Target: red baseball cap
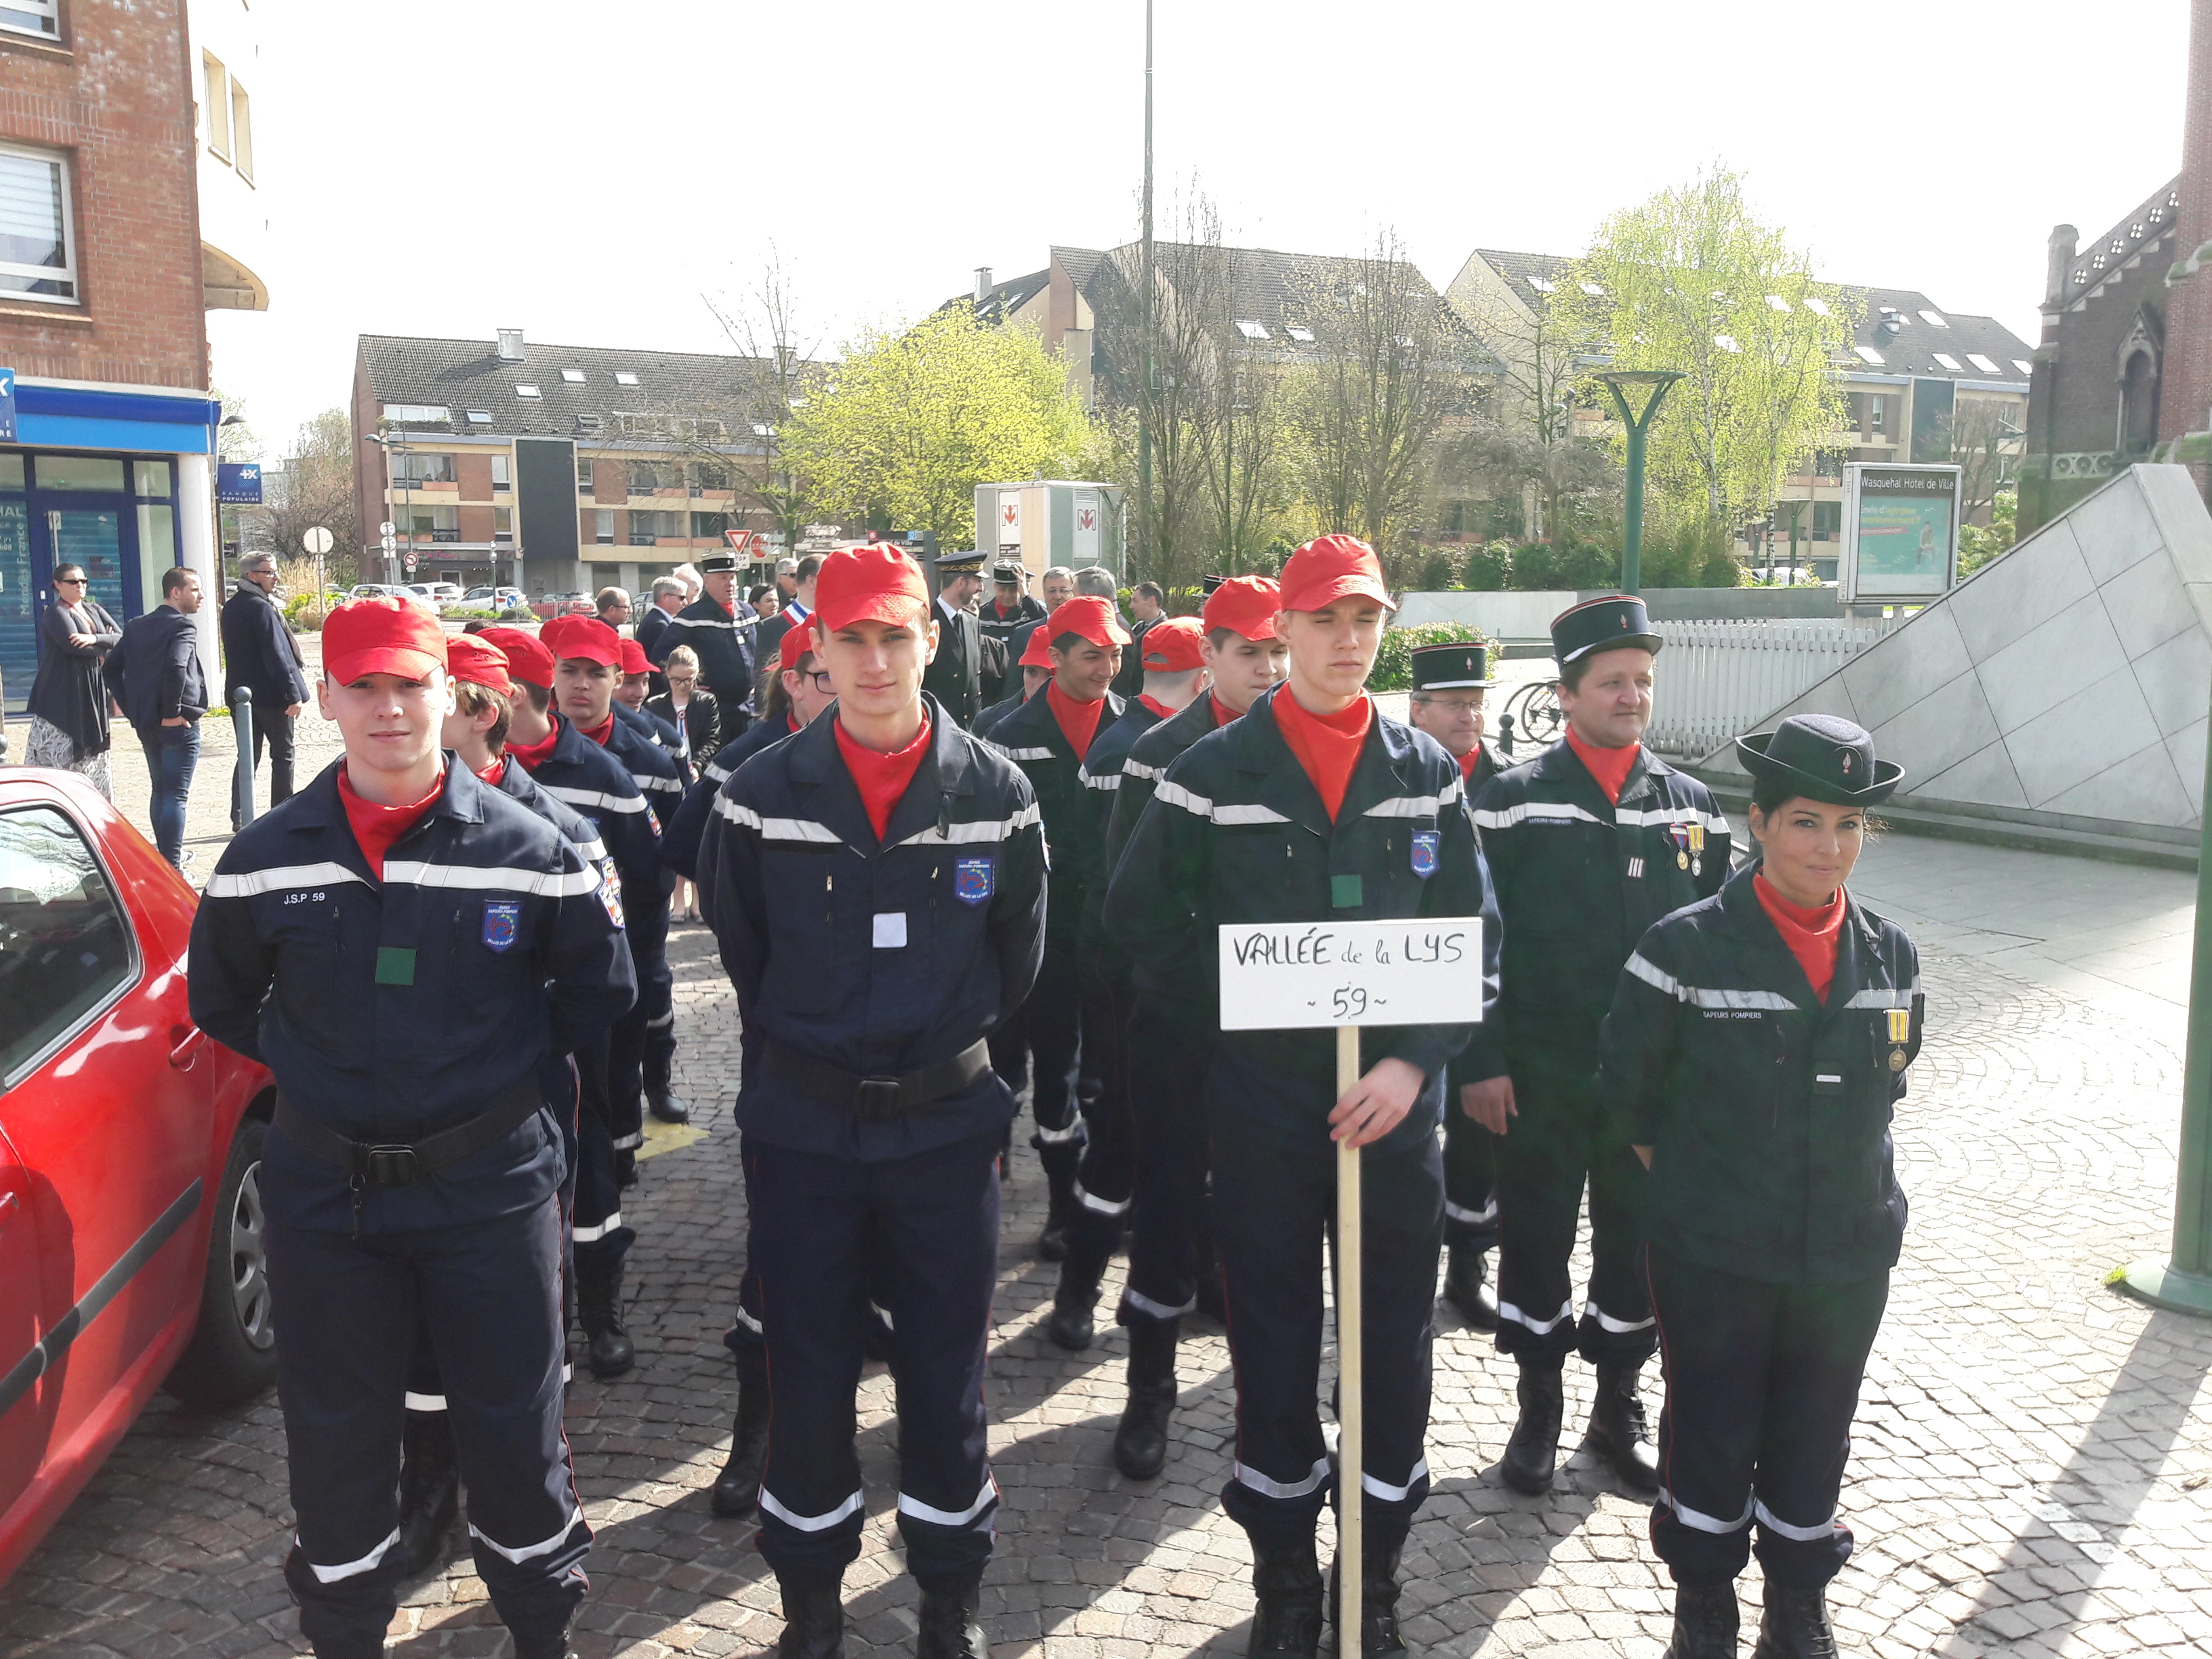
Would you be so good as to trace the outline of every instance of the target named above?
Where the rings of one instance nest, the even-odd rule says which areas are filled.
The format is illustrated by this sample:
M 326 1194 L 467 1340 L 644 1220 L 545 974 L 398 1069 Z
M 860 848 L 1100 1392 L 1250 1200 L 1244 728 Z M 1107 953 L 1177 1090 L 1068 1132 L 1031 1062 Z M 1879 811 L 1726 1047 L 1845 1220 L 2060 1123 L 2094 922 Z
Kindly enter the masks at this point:
M 780 670 L 796 672 L 801 659 L 814 649 L 815 639 L 811 619 L 805 623 L 793 626 L 785 631 L 780 643 Z
M 1049 669 L 1053 666 L 1048 653 L 1051 636 L 1048 622 L 1038 623 L 1030 633 L 1024 650 L 1018 662 L 1018 666 Z
M 1049 636 L 1048 643 L 1073 633 L 1101 647 L 1127 646 L 1133 637 L 1120 624 L 1112 602 L 1103 596 L 1085 594 L 1072 598 L 1051 612 L 1039 632 Z
M 1377 556 L 1370 546 L 1355 537 L 1334 532 L 1311 540 L 1296 550 L 1282 571 L 1280 605 L 1284 611 L 1316 611 L 1343 597 L 1356 595 L 1375 599 L 1389 611 L 1396 610 L 1385 588 Z
M 555 658 L 537 636 L 518 628 L 497 626 L 486 629 L 474 637 L 493 645 L 503 653 L 511 678 L 550 690 L 553 683 Z
M 328 613 L 322 635 L 325 672 L 342 686 L 371 673 L 388 673 L 412 680 L 425 679 L 432 668 L 443 668 L 447 661 L 447 638 L 437 617 L 413 601 L 384 597 L 361 599 L 340 606 Z
M 834 631 L 861 620 L 902 625 L 917 623 L 917 611 L 929 605 L 929 592 L 919 565 L 897 548 L 887 544 L 875 544 L 832 553 L 825 558 L 817 575 L 814 616 L 825 630 Z
M 622 641 L 612 627 L 593 617 L 568 616 L 549 620 L 540 630 L 540 641 L 556 659 L 582 659 L 620 669 L 623 662 Z
M 452 679 L 476 684 L 504 696 L 512 696 L 513 684 L 508 672 L 508 657 L 500 647 L 477 635 L 461 635 L 449 639 L 447 649 L 448 674 Z
M 653 672 L 653 666 L 635 639 L 619 638 L 620 668 L 625 677 L 647 675 Z
M 1144 633 L 1141 647 L 1143 666 L 1147 672 L 1181 672 L 1197 669 L 1203 664 L 1200 650 L 1204 633 L 1197 617 L 1178 617 L 1159 621 Z
M 1225 580 L 1206 599 L 1202 612 L 1202 626 L 1206 634 L 1225 628 L 1255 641 L 1276 638 L 1274 616 L 1285 608 L 1279 586 L 1268 578 L 1247 575 Z

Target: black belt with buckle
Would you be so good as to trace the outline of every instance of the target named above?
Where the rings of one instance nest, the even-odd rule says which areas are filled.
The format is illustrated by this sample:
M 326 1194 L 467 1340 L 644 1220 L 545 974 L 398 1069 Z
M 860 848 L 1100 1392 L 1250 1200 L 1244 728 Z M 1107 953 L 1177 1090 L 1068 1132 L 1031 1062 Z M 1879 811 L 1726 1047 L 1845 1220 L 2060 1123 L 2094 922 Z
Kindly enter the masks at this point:
M 411 1143 L 374 1143 L 353 1139 L 306 1115 L 280 1092 L 274 1114 L 274 1127 L 301 1150 L 347 1172 L 355 1199 L 355 1237 L 358 1237 L 359 1212 L 363 1193 L 368 1187 L 402 1188 L 485 1150 L 505 1139 L 544 1106 L 543 1091 L 534 1074 L 516 1083 L 497 1098 L 489 1109 L 455 1127 Z
M 802 1054 L 771 1039 L 765 1045 L 764 1060 L 769 1073 L 824 1102 L 849 1105 L 864 1121 L 883 1121 L 966 1090 L 990 1068 L 988 1039 L 980 1039 L 947 1061 L 903 1075 L 863 1076 Z

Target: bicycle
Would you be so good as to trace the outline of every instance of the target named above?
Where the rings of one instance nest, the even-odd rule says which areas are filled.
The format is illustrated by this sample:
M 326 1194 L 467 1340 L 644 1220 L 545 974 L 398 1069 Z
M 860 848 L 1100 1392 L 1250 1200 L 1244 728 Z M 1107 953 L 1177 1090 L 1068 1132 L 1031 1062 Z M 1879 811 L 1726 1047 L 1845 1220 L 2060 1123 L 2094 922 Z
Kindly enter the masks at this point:
M 1516 737 L 1539 745 L 1548 745 L 1558 738 L 1565 724 L 1564 712 L 1559 699 L 1556 682 L 1541 679 L 1525 684 L 1510 696 L 1500 717 L 1499 749 L 1509 757 L 1513 755 Z

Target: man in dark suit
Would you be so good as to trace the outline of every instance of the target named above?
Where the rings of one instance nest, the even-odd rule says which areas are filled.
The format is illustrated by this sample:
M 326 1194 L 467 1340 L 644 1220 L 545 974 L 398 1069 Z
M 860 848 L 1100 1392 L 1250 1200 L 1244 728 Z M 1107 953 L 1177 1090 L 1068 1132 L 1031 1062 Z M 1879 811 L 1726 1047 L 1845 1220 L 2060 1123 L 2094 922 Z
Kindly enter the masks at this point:
M 936 605 L 939 630 L 939 649 L 925 672 L 922 688 L 936 698 L 957 724 L 968 729 L 983 705 L 981 677 L 984 641 L 976 616 L 970 608 L 981 590 L 982 556 L 978 550 L 941 554 L 934 562 L 941 582 Z
M 1124 653 L 1123 666 L 1111 688 L 1126 700 L 1138 697 L 1143 692 L 1145 672 L 1143 641 L 1152 626 L 1165 617 L 1164 592 L 1158 583 L 1148 580 L 1139 582 L 1131 589 L 1129 609 L 1133 647 Z
M 265 742 L 270 758 L 270 806 L 280 805 L 294 793 L 294 725 L 309 694 L 299 648 L 272 597 L 278 576 L 273 555 L 264 552 L 244 555 L 237 586 L 221 610 L 219 627 L 224 664 L 227 702 L 236 707 L 235 692 L 243 686 L 252 693 L 254 765 L 258 769 Z

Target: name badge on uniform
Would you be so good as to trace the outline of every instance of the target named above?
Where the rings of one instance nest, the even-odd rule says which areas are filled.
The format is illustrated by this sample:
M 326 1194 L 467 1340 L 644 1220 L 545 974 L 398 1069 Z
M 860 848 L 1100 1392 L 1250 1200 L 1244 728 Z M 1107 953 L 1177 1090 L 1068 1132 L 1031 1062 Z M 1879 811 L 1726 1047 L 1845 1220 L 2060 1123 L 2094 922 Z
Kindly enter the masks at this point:
M 991 900 L 994 890 L 994 864 L 990 858 L 962 859 L 956 863 L 956 897 L 972 906 L 981 905 Z
M 873 947 L 882 949 L 897 949 L 905 947 L 908 942 L 907 915 L 902 912 L 874 913 L 872 939 Z
M 487 902 L 483 909 L 482 940 L 485 947 L 495 952 L 502 953 L 512 948 L 519 937 L 520 904 L 514 902 Z
M 1413 873 L 1425 880 L 1436 873 L 1439 866 L 1440 832 L 1432 830 L 1416 830 L 1412 834 L 1411 866 Z

